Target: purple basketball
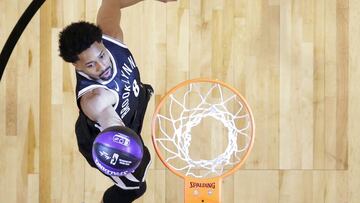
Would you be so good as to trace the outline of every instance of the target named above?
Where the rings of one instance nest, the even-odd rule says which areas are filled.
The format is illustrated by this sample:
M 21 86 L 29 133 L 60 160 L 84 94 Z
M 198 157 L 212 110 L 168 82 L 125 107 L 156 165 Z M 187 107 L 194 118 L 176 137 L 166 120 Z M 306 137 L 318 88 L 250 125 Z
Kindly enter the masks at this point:
M 139 165 L 142 159 L 143 155 L 143 145 L 141 140 L 139 136 L 134 131 L 129 128 L 122 126 L 114 126 L 106 129 L 100 133 L 96 138 L 93 144 L 92 151 L 92 156 L 95 163 L 98 168 L 104 173 L 111 176 L 123 176 L 134 171 Z

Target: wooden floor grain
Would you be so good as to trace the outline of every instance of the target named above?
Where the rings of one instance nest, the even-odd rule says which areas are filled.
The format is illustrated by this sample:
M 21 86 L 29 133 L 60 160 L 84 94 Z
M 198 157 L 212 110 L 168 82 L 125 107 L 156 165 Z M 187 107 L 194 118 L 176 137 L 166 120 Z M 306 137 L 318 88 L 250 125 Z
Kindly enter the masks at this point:
M 136 203 L 183 203 L 183 181 L 165 169 L 153 150 L 150 135 L 150 122 L 155 106 L 167 90 L 183 80 L 200 77 L 205 77 L 222 80 L 236 87 L 246 98 L 253 109 L 257 130 L 254 148 L 248 160 L 242 169 L 224 180 L 222 195 L 222 203 L 258 202 L 305 203 L 312 202 L 357 203 L 360 199 L 360 82 L 360 11 L 360 0 L 181 0 L 166 4 L 152 0 L 148 0 L 123 10 L 122 20 L 125 42 L 132 52 L 141 72 L 143 81 L 154 86 L 156 93 L 150 102 L 143 129 L 143 138 L 151 150 L 153 161 L 147 178 L 148 190 Z M 97 9 L 102 1 L 47 0 L 28 25 L 11 56 L 0 86 L 0 201 L 8 203 L 99 203 L 105 189 L 111 185 L 111 181 L 89 166 L 78 151 L 74 131 L 74 124 L 78 113 L 74 97 L 75 78 L 74 69 L 71 64 L 64 63 L 58 55 L 57 39 L 60 29 L 72 22 L 82 20 L 95 22 Z M 16 22 L 31 0 L 0 0 L 0 43 L 2 47 Z

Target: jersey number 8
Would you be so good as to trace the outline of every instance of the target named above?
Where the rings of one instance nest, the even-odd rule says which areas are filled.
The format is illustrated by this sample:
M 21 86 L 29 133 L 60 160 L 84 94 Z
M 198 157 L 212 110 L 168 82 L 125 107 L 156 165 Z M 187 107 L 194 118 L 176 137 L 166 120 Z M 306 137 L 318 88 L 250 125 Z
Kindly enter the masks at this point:
M 138 85 L 136 80 L 134 80 L 132 86 L 132 87 L 135 97 L 138 97 L 139 93 L 140 90 L 139 85 Z

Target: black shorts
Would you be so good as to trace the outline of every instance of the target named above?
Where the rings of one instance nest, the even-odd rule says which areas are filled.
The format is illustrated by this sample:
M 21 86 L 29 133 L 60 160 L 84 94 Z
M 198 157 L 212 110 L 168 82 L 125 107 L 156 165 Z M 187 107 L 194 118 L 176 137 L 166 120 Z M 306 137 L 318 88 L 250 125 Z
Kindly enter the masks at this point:
M 143 158 L 138 168 L 132 173 L 126 176 L 121 176 L 117 177 L 113 176 L 109 176 L 103 173 L 114 181 L 115 185 L 109 188 L 104 194 L 103 199 L 104 203 L 120 203 L 129 203 L 141 196 L 145 192 L 146 188 L 145 176 L 151 160 L 150 154 L 148 148 L 144 145 L 144 153 Z M 94 122 L 89 119 L 81 110 L 75 126 L 75 131 L 79 150 L 91 166 L 97 169 L 92 157 L 92 146 L 94 141 L 100 130 L 94 126 Z M 135 131 L 140 137 L 142 142 L 144 143 L 141 137 L 142 126 L 148 102 L 153 92 L 151 85 L 142 84 L 142 87 L 140 91 L 141 98 L 139 106 L 133 120 L 128 127 Z

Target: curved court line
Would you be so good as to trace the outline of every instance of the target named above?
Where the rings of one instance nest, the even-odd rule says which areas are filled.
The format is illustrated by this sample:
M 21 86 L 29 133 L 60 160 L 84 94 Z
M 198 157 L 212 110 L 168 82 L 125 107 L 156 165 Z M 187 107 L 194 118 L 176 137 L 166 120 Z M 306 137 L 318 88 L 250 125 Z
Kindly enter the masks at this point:
M 0 82 L 5 69 L 10 56 L 18 40 L 29 22 L 35 14 L 46 0 L 33 0 L 24 12 L 14 27 L 7 40 L 1 52 L 0 57 Z

